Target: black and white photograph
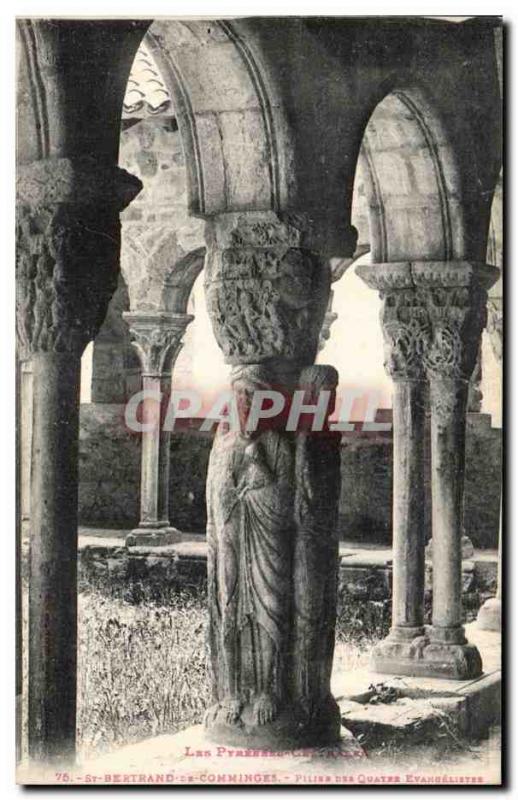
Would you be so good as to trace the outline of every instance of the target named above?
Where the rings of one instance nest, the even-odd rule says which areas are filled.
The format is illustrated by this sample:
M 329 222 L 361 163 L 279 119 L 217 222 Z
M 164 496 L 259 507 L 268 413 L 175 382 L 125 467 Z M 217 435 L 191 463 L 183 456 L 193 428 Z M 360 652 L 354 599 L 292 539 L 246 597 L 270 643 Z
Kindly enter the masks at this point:
M 17 365 L 7 389 L 15 399 L 16 515 L 5 517 L 5 539 L 15 540 L 16 584 L 9 608 L 16 644 L 16 732 L 10 733 L 19 786 L 305 788 L 503 786 L 502 648 L 507 528 L 504 481 L 504 119 L 506 20 L 498 11 L 472 16 L 362 15 L 343 7 L 333 15 L 281 13 L 178 14 L 172 2 L 167 14 L 141 4 L 140 13 L 52 12 L 11 17 L 17 153 L 10 151 L 16 245 L 4 268 L 14 276 L 16 315 L 10 360 Z

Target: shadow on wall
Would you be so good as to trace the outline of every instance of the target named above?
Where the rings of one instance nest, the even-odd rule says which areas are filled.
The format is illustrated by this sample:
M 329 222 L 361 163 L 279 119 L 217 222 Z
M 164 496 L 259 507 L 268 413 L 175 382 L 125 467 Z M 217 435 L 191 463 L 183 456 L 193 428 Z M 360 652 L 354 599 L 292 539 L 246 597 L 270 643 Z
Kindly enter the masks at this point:
M 137 524 L 139 517 L 140 469 L 140 437 L 124 426 L 124 406 L 111 404 L 82 404 L 81 409 L 79 492 L 79 517 L 81 526 L 130 529 Z M 367 435 L 355 432 L 344 436 L 341 454 L 342 486 L 340 502 L 340 538 L 368 544 L 391 544 L 392 476 L 392 439 L 389 433 Z M 469 414 L 467 426 L 465 528 L 476 548 L 496 548 L 498 539 L 501 455 L 501 430 L 491 427 L 489 415 Z M 206 524 L 205 484 L 212 434 L 197 431 L 198 420 L 193 420 L 189 431 L 173 434 L 171 444 L 170 516 L 172 524 L 185 532 L 203 532 Z M 430 514 L 429 507 L 424 509 L 423 524 L 429 539 Z

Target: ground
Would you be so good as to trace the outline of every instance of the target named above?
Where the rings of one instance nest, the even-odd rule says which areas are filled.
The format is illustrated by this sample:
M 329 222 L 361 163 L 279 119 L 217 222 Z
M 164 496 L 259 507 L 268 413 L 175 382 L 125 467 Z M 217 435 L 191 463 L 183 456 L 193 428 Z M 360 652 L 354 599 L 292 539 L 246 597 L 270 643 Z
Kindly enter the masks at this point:
M 190 760 L 185 758 L 185 746 L 209 752 L 200 723 L 209 701 L 208 654 L 206 641 L 207 607 L 203 592 L 178 594 L 167 606 L 149 602 L 134 604 L 104 594 L 92 588 L 79 594 L 79 648 L 78 743 L 80 768 L 66 775 L 80 784 L 86 774 L 135 774 L 176 775 L 176 781 L 189 780 L 188 776 L 212 774 L 211 769 L 235 774 L 236 770 L 259 769 L 259 763 L 233 758 L 227 763 L 221 757 Z M 467 781 L 498 782 L 500 745 L 499 728 L 493 728 L 489 737 L 477 742 L 468 742 L 444 716 L 430 741 L 419 744 L 405 736 L 346 739 L 343 748 L 345 756 L 340 759 L 319 756 L 311 759 L 267 760 L 269 775 L 275 767 L 278 783 L 287 775 L 289 782 L 310 783 L 321 780 L 337 782 L 353 779 L 368 782 L 393 780 L 423 782 L 432 775 L 461 776 Z M 376 632 L 356 629 L 352 634 L 348 622 L 338 620 L 334 681 L 337 675 L 367 667 L 371 649 L 377 639 Z M 358 743 L 364 754 L 357 759 Z M 383 702 L 391 699 L 378 691 Z

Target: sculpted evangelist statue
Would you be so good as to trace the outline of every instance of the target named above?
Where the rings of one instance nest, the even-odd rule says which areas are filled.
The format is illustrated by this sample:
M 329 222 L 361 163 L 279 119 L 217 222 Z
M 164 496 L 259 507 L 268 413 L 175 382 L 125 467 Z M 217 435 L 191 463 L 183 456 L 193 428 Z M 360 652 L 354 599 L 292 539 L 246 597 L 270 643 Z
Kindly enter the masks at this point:
M 329 688 L 334 641 L 338 555 L 336 527 L 340 479 L 339 436 L 327 429 L 314 432 L 304 423 L 292 432 L 281 415 L 262 419 L 263 428 L 247 424 L 256 392 L 275 389 L 283 394 L 287 412 L 297 390 L 304 392 L 304 403 L 316 403 L 320 392 L 327 392 L 331 399 L 328 410 L 331 414 L 338 376 L 332 367 L 312 365 L 317 355 L 319 336 L 328 304 L 331 277 L 329 263 L 312 248 L 314 223 L 310 216 L 259 212 L 252 214 L 230 213 L 207 222 L 205 280 L 207 307 L 217 341 L 229 366 L 239 419 L 238 430 L 221 422 L 214 441 L 207 477 L 208 579 L 213 700 L 205 719 L 208 737 L 223 744 L 273 749 L 334 744 L 339 739 L 340 714 Z
M 231 430 L 222 422 L 216 435 L 209 465 L 207 490 L 208 581 L 214 703 L 206 714 L 206 725 L 216 741 L 272 747 L 314 741 L 336 741 L 340 725 L 338 709 L 329 688 L 334 641 L 337 560 L 336 513 L 339 491 L 339 435 L 326 431 L 313 434 L 308 431 L 292 434 L 273 428 L 249 432 L 245 428 L 254 391 L 271 387 L 268 371 L 260 364 L 233 368 L 233 386 L 237 401 L 240 431 Z M 336 390 L 337 372 L 329 367 L 313 367 L 303 372 L 304 387 L 314 399 L 320 390 Z
M 289 620 L 293 506 L 292 476 L 294 455 L 291 441 L 280 432 L 273 430 L 249 433 L 244 430 L 253 390 L 266 387 L 264 371 L 260 366 L 235 368 L 233 377 L 242 431 L 225 431 L 224 425 L 218 430 L 210 459 L 207 492 L 208 518 L 210 635 L 216 704 L 209 710 L 207 719 L 213 726 L 243 724 L 243 715 L 252 725 L 270 723 L 277 717 L 286 679 L 286 649 Z

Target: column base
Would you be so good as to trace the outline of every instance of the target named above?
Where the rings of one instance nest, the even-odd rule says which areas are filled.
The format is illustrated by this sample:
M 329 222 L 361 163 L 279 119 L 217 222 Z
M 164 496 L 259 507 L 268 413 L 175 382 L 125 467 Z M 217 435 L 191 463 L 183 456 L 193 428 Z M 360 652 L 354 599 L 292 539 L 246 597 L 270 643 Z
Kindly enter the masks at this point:
M 224 702 L 217 703 L 207 710 L 204 723 L 207 737 L 214 743 L 256 749 L 266 749 L 272 751 L 287 750 L 300 747 L 322 747 L 336 744 L 340 741 L 341 719 L 340 710 L 334 698 L 330 696 L 310 719 L 298 713 L 295 705 L 284 706 L 272 721 L 258 723 L 258 704 L 261 700 L 244 703 L 237 713 L 235 721 L 229 721 L 229 710 Z
M 376 672 L 414 677 L 422 677 L 441 678 L 453 680 L 464 680 L 479 677 L 482 673 L 482 662 L 478 649 L 466 641 L 462 634 L 463 641 L 443 641 L 445 637 L 437 638 L 432 628 L 410 640 L 400 635 L 399 631 L 394 631 L 374 649 L 371 661 L 372 667 Z
M 180 542 L 182 538 L 182 533 L 175 528 L 170 526 L 168 527 L 146 528 L 142 527 L 136 528 L 127 535 L 125 541 L 126 547 L 155 547 L 164 546 Z
M 501 632 L 501 599 L 494 597 L 489 599 L 480 607 L 477 617 L 477 627 L 482 630 Z

